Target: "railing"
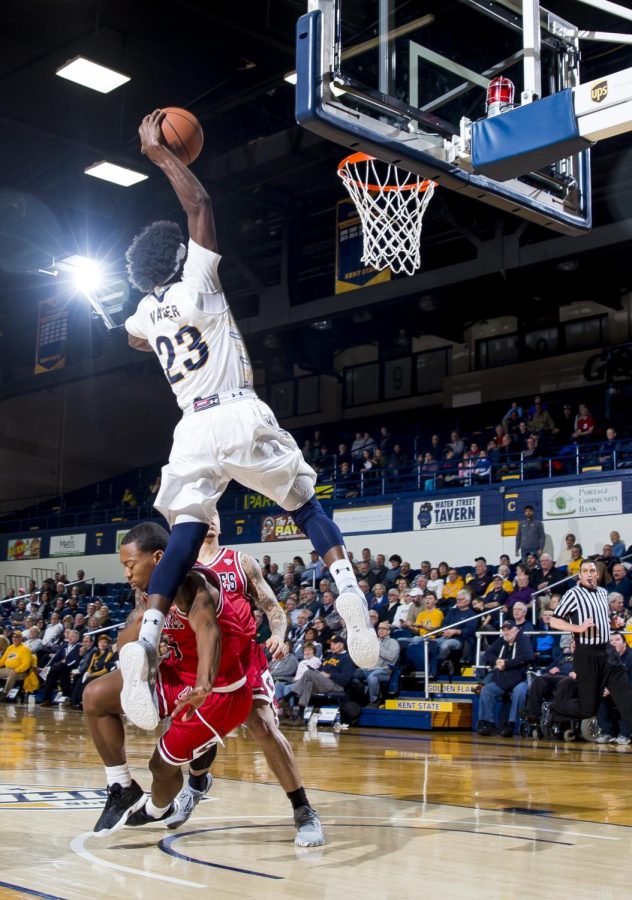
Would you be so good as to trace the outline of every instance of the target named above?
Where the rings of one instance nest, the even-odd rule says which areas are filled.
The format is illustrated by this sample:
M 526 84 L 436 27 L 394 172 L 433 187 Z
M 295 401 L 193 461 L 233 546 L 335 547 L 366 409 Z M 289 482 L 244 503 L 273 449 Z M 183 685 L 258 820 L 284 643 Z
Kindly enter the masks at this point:
M 604 442 L 582 445 L 574 443 L 552 452 L 532 457 L 527 451 L 506 455 L 499 460 L 492 455 L 482 459 L 478 458 L 455 460 L 451 466 L 444 460 L 431 463 L 419 463 L 356 471 L 342 481 L 337 460 L 333 458 L 330 472 L 319 476 L 319 484 L 333 484 L 341 492 L 336 494 L 337 499 L 343 496 L 342 490 L 358 488 L 359 496 L 377 492 L 373 488 L 379 484 L 382 493 L 387 493 L 389 486 L 395 486 L 394 491 L 401 490 L 401 482 L 414 483 L 415 489 L 420 491 L 488 484 L 508 478 L 523 480 L 530 478 L 554 478 L 561 474 L 579 475 L 586 469 L 613 470 L 627 466 L 632 467 L 632 441 L 621 440 L 613 449 L 604 448 Z
M 424 692 L 426 700 L 429 696 L 429 685 L 430 681 L 429 668 L 429 640 L 435 636 L 453 628 L 459 628 L 460 626 L 469 622 L 479 620 L 484 617 L 498 613 L 501 615 L 501 625 L 504 612 L 504 607 L 497 607 L 482 612 L 448 625 L 443 625 L 439 628 L 429 632 L 422 636 L 421 635 L 424 647 Z
M 36 594 L 38 596 L 42 593 L 41 588 L 37 590 L 23 595 L 17 595 L 14 597 L 6 597 L 0 600 L 0 605 L 7 603 L 11 603 L 24 598 L 25 601 L 30 598 L 32 594 Z M 96 580 L 94 576 L 89 578 L 66 583 L 65 584 L 66 587 L 71 587 L 82 582 L 91 582 L 91 591 L 90 596 L 94 596 L 94 588 Z
M 475 667 L 477 668 L 481 666 L 480 660 L 481 646 L 481 642 L 483 638 L 494 636 L 496 637 L 501 635 L 503 631 L 477 631 L 476 636 L 477 640 L 476 644 Z M 565 632 L 553 629 L 548 631 L 523 631 L 522 634 L 529 637 L 538 636 L 547 636 L 557 638 L 561 637 Z
M 533 593 L 531 597 L 531 615 L 532 623 L 535 624 L 537 620 L 537 603 L 533 602 L 537 598 L 543 595 L 551 593 L 554 588 L 565 583 L 570 580 L 577 580 L 579 575 L 573 574 L 567 576 L 552 584 L 538 590 Z
M 121 630 L 125 627 L 126 622 L 121 622 L 84 632 L 84 636 L 86 635 L 90 636 L 104 632 L 110 631 L 114 629 Z

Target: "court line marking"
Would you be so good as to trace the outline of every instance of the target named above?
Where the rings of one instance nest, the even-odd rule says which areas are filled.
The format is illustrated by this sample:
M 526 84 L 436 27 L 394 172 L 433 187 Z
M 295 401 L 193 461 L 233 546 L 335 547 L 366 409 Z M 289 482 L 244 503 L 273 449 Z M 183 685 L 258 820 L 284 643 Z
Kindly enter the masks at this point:
M 84 859 L 101 866 L 118 871 L 179 885 L 183 886 L 201 888 L 208 888 L 207 884 L 199 883 L 137 869 L 101 859 L 86 849 L 84 845 L 86 840 L 94 835 L 90 832 L 85 832 L 72 839 L 70 843 L 70 849 L 77 855 Z
M 365 800 L 380 798 L 403 803 L 418 803 L 420 802 L 385 794 L 378 794 L 371 797 L 346 791 L 334 791 L 324 788 L 310 788 L 319 793 L 337 793 L 343 796 L 352 796 Z M 576 823 L 584 821 L 588 824 L 599 824 L 606 828 L 628 828 L 632 827 L 623 823 L 600 822 L 594 819 L 584 820 L 552 813 L 542 815 L 552 821 L 566 821 Z M 474 813 L 509 814 L 504 810 L 488 806 L 470 806 L 445 802 L 438 805 L 454 809 L 467 809 Z M 218 816 L 196 817 L 196 821 L 255 819 L 279 818 L 271 814 L 255 816 Z M 580 832 L 564 831 L 568 835 L 613 841 L 620 840 L 619 838 Z M 502 823 L 503 827 L 522 829 L 537 828 L 542 831 L 550 831 L 554 833 L 558 830 L 553 828 L 548 829 L 543 826 L 525 826 Z M 7 804 L 0 807 L 0 812 L 7 810 L 20 810 L 33 812 L 35 807 Z M 100 788 L 75 788 L 61 785 L 57 788 L 49 788 L 50 791 L 87 790 L 104 790 Z M 253 781 L 248 783 L 264 787 L 277 786 L 273 781 Z M 19 782 L 20 786 L 43 790 L 42 783 L 33 783 Z M 37 812 L 59 812 L 61 807 L 38 807 Z M 228 781 L 242 784 L 243 782 L 233 777 L 217 776 L 217 781 Z M 220 797 L 203 797 L 201 802 L 220 802 Z M 385 817 L 353 817 L 359 819 L 368 819 L 379 820 Z M 16 789 L 17 785 L 7 782 L 2 782 L 6 787 Z M 77 807 L 66 811 L 80 811 L 89 807 Z M 511 815 L 527 815 L 527 813 L 511 813 Z M 441 820 L 433 820 L 425 819 L 424 821 L 440 822 Z M 396 817 L 396 820 L 400 819 L 409 820 L 405 817 Z M 84 767 L 83 771 L 91 771 Z M 404 735 L 399 738 L 407 739 Z
M 558 829 L 535 825 L 521 825 L 501 822 L 497 823 L 489 822 L 486 826 L 495 825 L 500 828 L 508 828 L 534 831 L 549 832 L 563 836 L 587 837 L 607 841 L 619 841 L 620 837 L 597 835 L 585 832 L 569 831 L 565 829 Z M 348 816 L 344 817 L 353 821 L 383 821 L 397 822 L 402 821 L 408 823 L 416 822 L 442 825 L 446 826 L 457 825 L 467 827 L 468 823 L 457 820 L 437 819 L 423 817 L 389 816 Z M 232 821 L 260 819 L 279 819 L 278 815 L 268 814 L 270 815 L 258 815 L 230 816 L 226 815 L 210 816 L 196 816 L 195 822 L 210 821 Z M 338 827 L 335 822 L 329 822 L 334 827 Z M 472 824 L 473 829 L 479 826 Z
M 499 837 L 506 840 L 521 841 L 528 841 L 535 843 L 555 844 L 561 846 L 576 847 L 573 842 L 518 835 L 509 835 L 493 831 L 475 831 L 469 828 L 447 827 L 431 828 L 427 829 L 409 826 L 413 830 L 419 831 L 428 830 L 434 830 L 440 832 L 468 834 L 479 836 L 490 836 Z M 247 829 L 256 829 L 260 826 L 244 824 L 245 825 L 228 825 L 224 827 L 202 829 L 173 836 L 172 840 L 185 838 L 194 835 L 220 831 Z M 213 867 L 223 868 L 227 867 L 194 857 L 180 855 L 177 851 L 162 845 L 166 842 L 160 841 L 159 848 L 165 852 L 193 863 Z M 360 828 L 371 826 L 357 825 L 345 821 L 327 826 L 336 828 L 355 827 Z M 265 877 L 282 879 L 282 876 L 271 876 L 239 869 L 231 870 Z M 373 827 L 386 828 L 392 828 L 391 824 L 387 823 Z
M 8 882 L 0 881 L 0 887 L 7 888 L 18 891 L 21 893 L 41 898 L 45 900 L 65 900 L 58 895 L 54 895 L 34 889 L 21 886 Z
M 270 874 L 200 859 L 180 852 L 174 849 L 172 844 L 177 840 L 200 834 L 205 834 L 213 832 L 246 828 L 257 828 L 257 825 L 234 825 L 230 826 L 221 826 L 217 828 L 209 828 L 172 835 L 161 840 L 158 845 L 159 849 L 167 854 L 184 861 L 224 870 L 240 874 L 244 874 L 274 880 L 284 880 L 284 876 Z

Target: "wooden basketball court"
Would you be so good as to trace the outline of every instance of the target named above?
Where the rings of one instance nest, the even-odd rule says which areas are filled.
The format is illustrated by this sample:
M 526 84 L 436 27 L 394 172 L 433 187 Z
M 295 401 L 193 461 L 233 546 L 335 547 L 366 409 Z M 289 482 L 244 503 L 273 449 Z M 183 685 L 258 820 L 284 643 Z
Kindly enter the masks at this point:
M 622 747 L 479 738 L 470 732 L 444 734 L 360 729 L 345 732 L 288 730 L 313 804 L 320 810 L 328 845 L 312 850 L 297 850 L 289 803 L 269 771 L 261 753 L 243 729 L 229 739 L 216 760 L 214 789 L 179 832 L 162 827 L 126 828 L 104 843 L 89 836 L 104 797 L 104 775 L 79 712 L 3 705 L 0 709 L 0 898 L 35 896 L 73 900 L 103 896 L 143 898 L 196 898 L 211 890 L 214 897 L 396 898 L 536 898 L 570 894 L 576 897 L 627 897 L 632 840 L 632 811 L 629 806 L 632 751 Z M 150 735 L 128 729 L 128 755 L 135 777 L 146 788 L 150 782 L 146 764 L 154 745 Z

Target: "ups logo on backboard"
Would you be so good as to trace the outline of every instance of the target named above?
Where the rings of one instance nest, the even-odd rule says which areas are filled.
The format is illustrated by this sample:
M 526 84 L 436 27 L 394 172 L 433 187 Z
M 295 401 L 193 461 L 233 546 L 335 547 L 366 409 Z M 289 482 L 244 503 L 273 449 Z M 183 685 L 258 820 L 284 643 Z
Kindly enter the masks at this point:
M 591 89 L 591 98 L 594 102 L 599 103 L 607 97 L 608 93 L 608 84 L 606 80 L 604 80 L 594 85 Z

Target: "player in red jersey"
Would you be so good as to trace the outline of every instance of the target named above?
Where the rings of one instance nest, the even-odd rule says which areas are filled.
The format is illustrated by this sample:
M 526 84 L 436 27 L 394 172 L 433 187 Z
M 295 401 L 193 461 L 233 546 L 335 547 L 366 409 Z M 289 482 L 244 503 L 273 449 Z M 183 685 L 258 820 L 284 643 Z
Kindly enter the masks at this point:
M 126 824 L 137 825 L 168 819 L 178 811 L 174 801 L 183 785 L 181 764 L 195 760 L 207 767 L 212 759 L 210 751 L 226 734 L 245 721 L 251 708 L 252 694 L 246 676 L 243 660 L 247 659 L 252 629 L 243 625 L 243 615 L 224 597 L 215 575 L 209 570 L 201 568 L 187 576 L 168 615 L 165 630 L 171 649 L 170 657 L 163 661 L 157 674 L 157 701 L 161 717 L 171 716 L 171 725 L 159 740 L 149 764 L 153 777 L 150 799 L 131 778 L 125 755 L 125 739 L 120 698 L 122 676 L 120 671 L 114 671 L 89 685 L 84 693 L 84 708 L 93 740 L 106 768 L 108 799 L 94 830 L 95 836 L 109 834 Z M 119 549 L 127 580 L 136 591 L 136 606 L 119 638 L 119 645 L 136 639 L 146 604 L 145 591 L 152 571 L 159 564 L 168 541 L 168 533 L 156 523 L 142 523 L 129 531 Z
M 292 804 L 296 829 L 295 843 L 299 846 L 318 846 L 325 843 L 322 827 L 316 811 L 310 806 L 292 748 L 279 728 L 274 695 L 274 685 L 263 650 L 254 640 L 256 628 L 250 600 L 267 616 L 272 631 L 266 645 L 272 656 L 280 655 L 287 628 L 286 617 L 255 559 L 239 551 L 223 547 L 219 545 L 220 524 L 219 515 L 215 511 L 199 555 L 199 564 L 216 575 L 220 582 L 224 597 L 229 600 L 240 616 L 244 630 L 249 628 L 253 639 L 243 660 L 253 698 L 251 711 L 245 724 L 263 752 L 268 763 Z M 187 820 L 201 796 L 194 786 L 206 772 L 195 763 L 191 766 L 189 780 L 178 796 L 176 813 L 170 822 L 180 818 L 179 824 Z M 212 757 L 218 751 L 215 746 L 211 751 Z

